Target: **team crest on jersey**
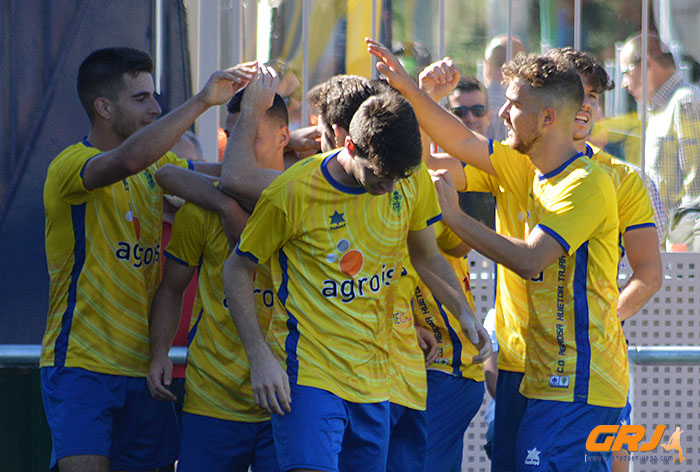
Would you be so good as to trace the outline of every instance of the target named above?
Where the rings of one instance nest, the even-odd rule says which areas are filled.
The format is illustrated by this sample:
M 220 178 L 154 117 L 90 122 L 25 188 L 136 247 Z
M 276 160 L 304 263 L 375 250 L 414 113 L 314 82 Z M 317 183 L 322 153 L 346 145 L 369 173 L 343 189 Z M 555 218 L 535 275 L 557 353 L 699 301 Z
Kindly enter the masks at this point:
M 346 222 L 344 217 L 344 213 L 340 213 L 336 210 L 330 217 L 331 222 L 330 223 L 330 230 L 334 230 L 342 228 L 346 226 Z
M 392 210 L 397 214 L 401 214 L 403 196 L 402 195 L 399 191 L 395 190 L 394 190 L 391 195 L 391 204 Z

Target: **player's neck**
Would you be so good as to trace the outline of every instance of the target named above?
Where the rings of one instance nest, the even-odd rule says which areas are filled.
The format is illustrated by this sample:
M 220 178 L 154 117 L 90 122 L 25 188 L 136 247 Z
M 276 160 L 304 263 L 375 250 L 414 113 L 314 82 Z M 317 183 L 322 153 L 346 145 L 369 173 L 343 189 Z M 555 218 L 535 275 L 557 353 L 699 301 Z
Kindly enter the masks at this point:
M 550 136 L 549 139 L 542 139 L 530 153 L 530 158 L 533 165 L 538 169 L 541 174 L 547 174 L 557 169 L 579 151 L 575 146 L 569 134 L 568 138 L 554 136 Z
M 117 147 L 123 143 L 123 139 L 119 136 L 118 136 L 110 130 L 106 130 L 99 126 L 92 125 L 88 135 L 88 140 L 91 146 L 103 151 L 108 151 Z
M 574 140 L 574 146 L 577 152 L 586 152 L 586 139 L 584 138 L 585 139 Z
M 329 160 L 327 168 L 333 179 L 342 184 L 349 187 L 358 187 L 360 185 L 355 178 L 352 172 L 352 158 L 345 147 L 339 153 Z

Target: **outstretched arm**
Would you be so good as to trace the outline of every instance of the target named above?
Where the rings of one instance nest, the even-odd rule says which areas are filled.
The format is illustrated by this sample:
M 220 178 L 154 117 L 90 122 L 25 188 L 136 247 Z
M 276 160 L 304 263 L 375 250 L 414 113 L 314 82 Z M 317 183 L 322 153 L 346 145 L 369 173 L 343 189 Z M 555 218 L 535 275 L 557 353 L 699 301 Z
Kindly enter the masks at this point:
M 103 153 L 88 161 L 83 170 L 83 183 L 88 190 L 113 184 L 148 167 L 173 147 L 177 141 L 198 116 L 211 107 L 227 102 L 239 88 L 245 84 L 252 76 L 249 64 L 241 64 L 235 67 L 213 73 L 201 91 L 172 112 L 133 134 L 118 147 Z
M 620 293 L 617 312 L 621 322 L 636 314 L 660 288 L 662 283 L 662 265 L 658 245 L 658 236 L 655 227 L 645 227 L 627 231 L 623 236 L 623 240 L 627 254 L 628 260 L 633 271 L 631 278 Z
M 163 278 L 155 294 L 151 307 L 151 314 L 149 322 L 150 354 L 151 361 L 147 378 L 147 385 L 154 399 L 166 401 L 173 401 L 177 398 L 167 389 L 171 384 L 173 364 L 169 358 L 168 353 L 178 328 L 181 316 L 183 294 L 194 273 L 195 268 L 181 264 L 170 259 L 166 259 L 163 274 Z
M 255 401 L 257 405 L 269 412 L 281 415 L 291 411 L 291 397 L 288 376 L 266 342 L 259 325 L 256 314 L 254 297 L 253 276 L 258 264 L 247 257 L 233 252 L 224 266 L 224 285 L 230 313 L 235 323 L 251 367 L 251 383 Z
M 563 247 L 552 237 L 537 227 L 533 230 L 525 241 L 500 235 L 464 213 L 459 206 L 456 192 L 448 174 L 444 172 L 432 172 L 433 178 L 435 182 L 444 220 L 456 234 L 477 251 L 494 261 L 507 267 L 525 279 L 533 278 L 558 258 L 566 253 Z
M 395 88 L 412 104 L 420 125 L 434 141 L 448 153 L 461 161 L 474 166 L 490 174 L 495 175 L 495 171 L 490 161 L 488 145 L 488 139 L 471 131 L 456 117 L 441 107 L 429 96 L 415 85 L 398 60 L 388 49 L 381 44 L 370 39 L 366 39 L 369 52 L 378 58 L 377 68 L 387 79 L 391 86 Z M 452 83 L 454 75 L 459 73 L 454 67 L 440 67 L 440 73 L 424 77 L 424 84 L 431 80 Z
M 224 160 L 220 183 L 222 190 L 240 201 L 255 205 L 263 191 L 281 173 L 276 170 L 259 168 L 256 163 L 254 147 L 258 124 L 263 115 L 272 105 L 279 82 L 278 78 L 274 70 L 263 66 L 249 83 L 242 99 L 240 114 L 228 141 L 224 155 Z
M 411 263 L 422 280 L 434 295 L 438 299 L 458 318 L 463 329 L 468 338 L 479 350 L 479 354 L 473 358 L 474 363 L 482 362 L 491 355 L 491 343 L 488 335 L 484 329 L 477 321 L 459 286 L 457 279 L 450 265 L 439 252 L 432 226 L 418 231 L 409 231 L 407 242 Z

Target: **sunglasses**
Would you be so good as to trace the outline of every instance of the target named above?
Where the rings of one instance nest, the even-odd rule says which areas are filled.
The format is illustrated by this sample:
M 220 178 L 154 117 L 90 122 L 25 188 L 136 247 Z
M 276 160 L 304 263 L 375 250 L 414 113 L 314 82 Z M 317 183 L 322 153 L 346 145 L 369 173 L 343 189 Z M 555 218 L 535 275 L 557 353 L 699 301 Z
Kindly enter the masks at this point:
M 465 118 L 470 111 L 474 117 L 480 118 L 485 116 L 488 112 L 487 106 L 482 105 L 476 105 L 472 106 L 464 106 L 454 107 L 449 110 L 459 118 Z

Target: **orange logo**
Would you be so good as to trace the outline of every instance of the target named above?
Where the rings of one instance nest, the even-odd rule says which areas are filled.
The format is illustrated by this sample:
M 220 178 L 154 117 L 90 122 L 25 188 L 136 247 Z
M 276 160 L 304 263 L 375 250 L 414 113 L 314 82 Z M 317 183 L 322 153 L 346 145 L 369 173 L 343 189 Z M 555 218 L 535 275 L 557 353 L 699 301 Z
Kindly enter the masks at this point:
M 621 451 L 623 446 L 627 446 L 630 452 L 647 452 L 652 451 L 660 445 L 666 451 L 673 450 L 679 452 L 679 460 L 681 463 L 684 459 L 680 442 L 680 435 L 684 432 L 677 426 L 675 432 L 671 436 L 667 444 L 661 444 L 662 437 L 666 429 L 666 425 L 657 425 L 649 442 L 643 443 L 646 433 L 645 427 L 641 425 L 599 425 L 592 430 L 587 439 L 586 444 L 586 449 L 591 452 L 600 452 Z
M 362 253 L 358 250 L 354 249 L 350 250 L 351 243 L 346 239 L 341 239 L 336 245 L 336 249 L 342 256 L 338 262 L 338 255 L 332 253 L 326 256 L 327 263 L 339 262 L 339 270 L 350 277 L 354 277 L 359 273 L 362 268 L 364 260 Z

